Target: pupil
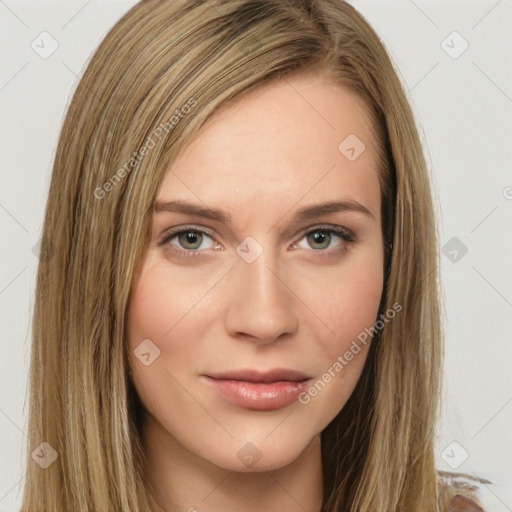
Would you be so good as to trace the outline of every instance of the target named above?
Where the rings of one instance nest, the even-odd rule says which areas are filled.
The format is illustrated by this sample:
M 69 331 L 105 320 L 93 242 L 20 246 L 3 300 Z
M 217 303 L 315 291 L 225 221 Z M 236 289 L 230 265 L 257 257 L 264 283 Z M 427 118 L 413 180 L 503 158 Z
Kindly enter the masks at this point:
M 199 237 L 200 236 L 196 233 L 192 232 L 188 232 L 184 234 L 186 244 L 190 244 L 194 245 L 198 243 L 197 240 Z
M 317 232 L 312 233 L 312 235 L 314 243 L 321 244 L 323 243 L 325 246 L 325 242 L 327 239 L 327 246 L 329 238 L 324 232 L 320 231 L 315 231 Z

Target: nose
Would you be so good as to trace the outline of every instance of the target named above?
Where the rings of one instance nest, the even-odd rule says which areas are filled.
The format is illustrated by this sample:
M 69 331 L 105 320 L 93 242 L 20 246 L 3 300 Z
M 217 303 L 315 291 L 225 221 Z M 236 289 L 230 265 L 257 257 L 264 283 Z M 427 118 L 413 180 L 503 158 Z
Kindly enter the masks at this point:
M 226 329 L 231 336 L 240 339 L 244 338 L 262 344 L 269 344 L 274 342 L 285 335 L 295 333 L 298 327 L 298 322 L 294 306 L 296 299 L 285 276 L 268 250 L 264 252 L 253 261 L 249 263 L 240 258 L 236 261 L 235 266 L 229 274 L 229 283 L 228 310 L 226 318 Z

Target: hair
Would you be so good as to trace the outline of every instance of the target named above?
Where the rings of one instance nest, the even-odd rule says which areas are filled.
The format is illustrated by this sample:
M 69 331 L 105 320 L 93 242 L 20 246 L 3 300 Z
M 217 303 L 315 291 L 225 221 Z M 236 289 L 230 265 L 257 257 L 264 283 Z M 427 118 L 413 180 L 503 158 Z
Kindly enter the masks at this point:
M 361 376 L 347 404 L 321 434 L 323 477 L 323 512 L 442 511 L 450 500 L 435 468 L 434 434 L 439 408 L 443 354 L 438 283 L 438 241 L 430 180 L 414 118 L 402 86 L 381 40 L 359 12 L 343 0 L 143 0 L 130 9 L 113 27 L 92 56 L 69 104 L 57 147 L 45 215 L 34 306 L 29 387 L 28 450 L 22 512 L 49 511 L 150 511 L 144 472 L 145 455 L 140 433 L 145 412 L 129 375 L 126 336 L 126 312 L 141 259 L 148 244 L 155 196 L 172 161 L 213 115 L 265 85 L 297 75 L 318 74 L 353 91 L 361 99 L 375 132 L 381 193 L 385 280 L 379 314 L 400 303 L 402 310 L 373 337 Z M 44 471 L 29 454 L 46 441 L 59 455 Z

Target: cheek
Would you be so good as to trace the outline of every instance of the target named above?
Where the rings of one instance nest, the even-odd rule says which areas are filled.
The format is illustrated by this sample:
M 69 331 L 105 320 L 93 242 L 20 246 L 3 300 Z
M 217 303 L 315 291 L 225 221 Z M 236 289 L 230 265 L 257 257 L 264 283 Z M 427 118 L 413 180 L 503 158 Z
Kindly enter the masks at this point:
M 383 280 L 382 269 L 378 268 L 366 268 L 364 272 L 348 272 L 338 286 L 332 286 L 331 299 L 325 306 L 329 312 L 334 331 L 338 337 L 344 340 L 355 337 L 359 332 L 372 325 L 376 319 L 383 289 Z
M 202 314 L 200 318 L 196 313 L 198 303 L 203 302 L 202 298 L 208 290 L 211 285 L 206 277 L 199 275 L 192 281 L 185 272 L 177 272 L 169 273 L 164 263 L 148 264 L 144 273 L 140 276 L 133 292 L 128 313 L 128 324 L 129 344 L 132 352 L 143 339 L 149 339 L 158 346 L 164 355 L 165 347 L 169 345 L 171 339 L 173 349 L 185 356 L 187 352 L 192 353 L 193 342 L 201 330 L 201 319 L 208 323 Z M 182 326 L 192 319 L 194 319 L 194 330 L 184 331 Z
M 168 263 L 153 260 L 150 253 L 134 287 L 127 314 L 128 318 L 127 343 L 129 354 L 129 362 L 134 386 L 147 409 L 154 415 L 168 415 L 168 421 L 176 421 L 171 416 L 172 410 L 196 411 L 197 405 L 183 389 L 191 386 L 191 379 L 198 370 L 198 361 L 203 357 L 204 343 L 218 314 L 211 290 L 218 278 L 217 274 L 203 270 L 195 272 L 194 277 L 180 269 L 170 272 Z
M 328 298 L 323 297 L 323 310 L 327 316 L 327 323 L 332 331 L 317 341 L 322 370 L 298 399 L 309 410 L 311 415 L 317 418 L 322 428 L 332 421 L 349 399 L 361 375 L 371 342 L 371 330 L 375 324 L 382 292 L 382 286 L 379 276 L 382 274 L 369 272 L 365 278 L 345 279 L 344 286 L 332 287 L 327 294 Z
M 156 268 L 149 268 L 139 279 L 133 291 L 128 311 L 128 337 L 129 361 L 134 385 L 145 406 L 153 412 L 161 407 L 156 404 L 168 402 L 177 380 L 180 381 L 179 368 L 192 367 L 194 354 L 190 348 L 194 346 L 193 331 L 189 337 L 175 335 L 179 330 L 181 319 L 185 317 L 194 304 L 190 294 L 172 293 L 169 288 L 169 282 Z M 173 288 L 180 291 L 180 284 L 173 282 Z M 172 355 L 169 350 L 169 340 L 172 340 Z
M 307 293 L 309 304 L 311 308 L 329 329 L 324 329 L 326 335 L 322 337 L 325 351 L 331 356 L 345 350 L 354 338 L 366 328 L 373 326 L 377 316 L 383 290 L 383 280 L 382 253 L 366 251 L 346 264 L 330 271 L 319 274 L 312 279 L 308 279 L 307 288 L 304 289 L 303 294 Z M 312 281 L 316 286 L 311 286 Z
M 329 329 L 324 329 L 325 335 L 316 339 L 319 344 L 319 356 L 322 362 L 323 373 L 318 376 L 319 381 L 305 398 L 305 401 L 318 395 L 315 405 L 331 416 L 338 412 L 350 396 L 361 374 L 371 341 L 371 330 L 375 324 L 383 290 L 383 278 L 382 261 L 377 251 L 375 256 L 370 253 L 335 271 L 336 273 L 321 281 L 324 285 L 320 293 L 320 287 L 315 287 L 316 292 L 309 291 L 312 309 L 321 313 L 318 315 Z

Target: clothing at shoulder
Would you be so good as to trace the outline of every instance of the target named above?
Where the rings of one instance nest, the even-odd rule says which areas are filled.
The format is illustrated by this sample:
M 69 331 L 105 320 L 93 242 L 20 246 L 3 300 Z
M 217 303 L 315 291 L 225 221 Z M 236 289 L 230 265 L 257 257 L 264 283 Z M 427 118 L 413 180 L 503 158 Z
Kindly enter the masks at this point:
M 486 493 L 484 484 L 492 484 L 488 480 L 464 473 L 447 472 L 438 470 L 439 484 L 441 501 L 445 506 L 445 512 L 490 512 L 485 509 L 485 505 L 482 501 Z

